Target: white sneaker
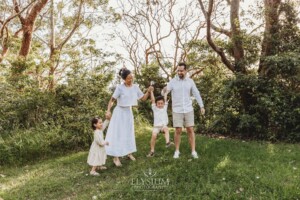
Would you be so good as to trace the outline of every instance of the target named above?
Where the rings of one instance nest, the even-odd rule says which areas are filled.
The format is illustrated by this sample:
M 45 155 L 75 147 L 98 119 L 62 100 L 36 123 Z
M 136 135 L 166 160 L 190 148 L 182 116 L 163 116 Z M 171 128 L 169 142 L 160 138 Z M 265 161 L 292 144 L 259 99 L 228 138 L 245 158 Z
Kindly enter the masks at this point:
M 192 156 L 194 159 L 198 159 L 198 155 L 196 151 L 194 151 L 193 153 L 192 151 Z
M 179 151 L 175 151 L 173 158 L 177 159 L 178 157 L 179 159 L 180 152 Z

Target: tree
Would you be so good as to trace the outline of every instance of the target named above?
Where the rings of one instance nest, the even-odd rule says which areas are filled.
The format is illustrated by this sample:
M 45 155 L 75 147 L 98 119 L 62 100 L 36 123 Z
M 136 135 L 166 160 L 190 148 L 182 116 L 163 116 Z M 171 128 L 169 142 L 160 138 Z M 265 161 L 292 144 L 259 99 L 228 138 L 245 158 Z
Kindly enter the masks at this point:
M 230 7 L 230 21 L 231 29 L 227 30 L 221 27 L 217 27 L 213 24 L 211 19 L 214 5 L 214 0 L 209 0 L 208 5 L 208 10 L 205 9 L 204 4 L 202 0 L 198 0 L 202 11 L 205 17 L 207 26 L 206 30 L 207 30 L 206 36 L 208 43 L 215 52 L 217 52 L 225 66 L 229 69 L 234 73 L 239 73 L 246 74 L 247 72 L 244 60 L 244 52 L 242 36 L 242 32 L 240 27 L 239 12 L 239 6 L 240 0 L 227 1 Z M 233 57 L 233 61 L 225 54 L 224 49 L 216 45 L 212 38 L 211 29 L 224 35 L 228 37 L 230 41 L 232 46 L 231 50 L 232 50 L 231 56 Z
M 281 3 L 281 0 L 264 0 L 265 12 L 265 28 L 263 40 L 262 44 L 262 48 L 260 62 L 258 71 L 260 75 L 264 76 L 268 76 L 270 68 L 268 66 L 264 61 L 265 58 L 276 54 L 276 50 L 279 43 L 278 42 L 280 38 L 278 37 L 279 29 L 279 19 L 280 13 L 279 11 Z
M 218 27 L 215 25 L 212 19 L 212 14 L 216 15 L 216 11 L 220 5 L 225 6 L 225 12 L 226 10 L 226 5 L 223 4 L 215 0 L 209 0 L 206 10 L 203 0 L 198 0 L 202 12 L 206 19 L 207 31 L 207 40 L 212 49 L 217 52 L 225 66 L 229 69 L 236 75 L 242 74 L 246 76 L 249 72 L 249 69 L 253 69 L 252 65 L 247 64 L 247 59 L 245 59 L 245 51 L 246 53 L 245 45 L 247 37 L 251 37 L 252 31 L 248 31 L 241 29 L 240 18 L 241 13 L 240 8 L 240 0 L 235 0 L 227 1 L 227 6 L 229 8 L 230 24 L 230 28 Z M 264 3 L 264 13 L 265 27 L 262 42 L 261 52 L 260 54 L 258 72 L 262 77 L 268 77 L 270 68 L 265 59 L 278 53 L 277 49 L 278 49 L 280 39 L 279 36 L 280 29 L 279 22 L 280 17 L 284 17 L 280 11 L 283 4 L 280 0 L 273 1 L 265 0 Z M 250 95 L 251 91 L 247 91 L 247 89 L 241 89 L 241 99 L 246 110 L 249 110 L 249 106 L 256 101 Z M 230 44 L 229 48 L 224 48 L 215 44 L 213 37 L 212 30 L 221 34 L 227 39 Z M 253 27 L 253 31 L 257 30 Z
M 5 61 L 3 65 L 9 66 L 12 75 L 10 79 L 12 83 L 20 82 L 21 88 L 25 80 L 34 80 L 39 89 L 54 91 L 57 83 L 66 77 L 66 72 L 75 66 L 82 66 L 84 71 L 88 66 L 90 69 L 104 64 L 105 63 L 113 66 L 115 61 L 110 62 L 102 58 L 107 56 L 111 60 L 119 55 L 112 53 L 100 51 L 101 47 L 97 46 L 95 38 L 90 37 L 90 33 L 93 32 L 104 23 L 114 23 L 116 19 L 114 15 L 114 11 L 108 7 L 108 1 L 104 0 L 100 1 L 87 1 L 81 0 L 71 1 L 51 0 L 47 2 L 35 0 L 27 4 L 15 1 L 11 4 L 5 1 L 7 5 L 4 10 L 4 18 L 0 22 L 1 26 L 2 52 L 1 61 Z M 30 30 L 24 31 L 25 26 Z M 26 26 L 27 22 L 30 26 Z M 11 51 L 7 53 L 9 48 Z
M 25 16 L 22 16 L 21 9 L 19 3 L 15 0 L 13 0 L 14 8 L 16 13 L 21 13 L 17 15 L 21 23 L 22 41 L 21 47 L 19 51 L 19 56 L 26 58 L 29 53 L 32 40 L 32 36 L 34 31 L 35 25 L 36 20 L 39 14 L 45 6 L 47 4 L 48 0 L 39 0 L 37 1 L 31 6 L 27 8 L 27 12 Z
M 11 12 L 10 16 L 6 18 L 4 14 L 3 19 L 0 19 L 1 28 L 0 31 L 0 37 L 1 41 L 2 49 L 0 56 L 0 64 L 7 53 L 9 49 L 9 43 L 11 31 L 9 30 L 8 25 L 14 18 L 19 17 L 19 19 L 23 19 L 20 21 L 24 23 L 29 23 L 29 25 L 33 26 L 36 17 L 36 13 L 40 12 L 41 7 L 45 6 L 42 4 L 37 4 L 36 2 L 35 6 L 32 5 L 37 1 L 33 1 L 29 3 L 21 9 L 16 1 L 15 2 L 14 0 L 12 5 L 10 5 L 10 2 L 4 1 L 5 8 L 3 8 L 3 12 L 6 14 L 7 11 Z M 32 9 L 30 17 L 29 16 L 25 18 L 21 16 L 24 11 L 28 10 L 31 6 L 35 7 Z M 30 46 L 30 42 L 28 42 L 22 41 L 23 46 L 24 44 L 23 51 L 27 48 L 27 52 Z M 22 30 L 24 33 L 27 31 L 23 31 L 26 27 L 24 25 L 22 28 L 16 31 L 14 35 L 17 36 Z M 26 37 L 30 37 L 30 32 L 29 34 L 27 33 Z M 15 13 L 11 11 L 15 9 Z M 31 29 L 32 27 L 28 27 L 28 29 Z M 26 43 L 27 47 L 24 47 Z M 21 53 L 24 54 L 26 52 Z
M 134 68 L 136 73 L 140 73 L 142 64 L 149 65 L 154 62 L 158 64 L 161 72 L 167 79 L 172 76 L 176 69 L 177 63 L 180 61 L 187 61 L 187 56 L 190 50 L 186 43 L 190 41 L 199 39 L 201 31 L 203 27 L 203 21 L 199 20 L 197 10 L 191 8 L 196 7 L 195 2 L 191 1 L 184 2 L 175 0 L 161 1 L 158 0 L 154 1 L 138 2 L 132 0 L 124 2 L 120 1 L 122 21 L 121 21 L 128 31 L 128 35 L 123 33 L 119 35 L 129 55 L 129 59 Z M 197 73 L 200 69 L 195 66 L 192 73 Z
M 254 18 L 256 14 L 263 17 L 263 21 L 257 27 L 251 19 L 245 22 L 245 10 L 240 7 L 241 0 L 220 1 L 216 0 L 198 0 L 202 12 L 206 19 L 207 36 L 207 41 L 210 46 L 219 56 L 224 65 L 233 72 L 233 77 L 228 81 L 224 88 L 219 109 L 217 123 L 221 122 L 221 127 L 225 127 L 226 132 L 237 132 L 253 138 L 276 139 L 299 139 L 299 127 L 296 122 L 299 120 L 297 108 L 299 105 L 300 67 L 299 46 L 300 38 L 298 4 L 294 1 L 273 0 L 275 1 L 264 0 L 263 6 L 259 9 L 257 13 L 252 13 L 251 17 Z M 217 23 L 221 20 L 220 16 L 226 16 L 227 12 L 229 19 L 225 17 L 223 23 Z M 248 56 L 254 51 L 255 56 Z M 226 26 L 226 22 L 229 22 L 230 26 Z

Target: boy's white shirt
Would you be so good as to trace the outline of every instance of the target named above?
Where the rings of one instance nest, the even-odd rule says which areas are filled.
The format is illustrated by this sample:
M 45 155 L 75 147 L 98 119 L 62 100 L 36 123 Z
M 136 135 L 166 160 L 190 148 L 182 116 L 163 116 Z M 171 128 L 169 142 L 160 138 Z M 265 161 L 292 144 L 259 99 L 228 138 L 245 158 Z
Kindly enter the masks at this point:
M 152 104 L 152 108 L 154 117 L 154 127 L 167 126 L 168 124 L 168 116 L 167 111 L 168 103 L 165 103 L 164 107 L 161 109 L 156 106 L 156 104 Z

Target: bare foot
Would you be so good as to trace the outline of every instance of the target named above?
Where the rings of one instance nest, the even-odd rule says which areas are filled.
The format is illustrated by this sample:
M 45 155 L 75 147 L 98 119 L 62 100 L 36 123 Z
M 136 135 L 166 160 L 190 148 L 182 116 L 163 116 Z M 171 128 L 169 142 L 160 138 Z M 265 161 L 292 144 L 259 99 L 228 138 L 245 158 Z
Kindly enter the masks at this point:
M 119 158 L 114 158 L 113 160 L 114 164 L 118 167 L 122 166 L 121 162 L 120 162 Z
M 129 154 L 128 157 L 130 160 L 135 161 L 136 160 L 134 156 L 131 154 Z

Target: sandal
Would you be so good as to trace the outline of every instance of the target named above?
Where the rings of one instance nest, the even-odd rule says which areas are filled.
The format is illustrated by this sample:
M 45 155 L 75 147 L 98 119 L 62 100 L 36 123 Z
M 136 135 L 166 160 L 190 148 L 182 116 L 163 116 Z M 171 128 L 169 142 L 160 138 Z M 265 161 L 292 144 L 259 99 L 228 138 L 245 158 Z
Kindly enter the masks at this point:
M 95 176 L 99 176 L 100 174 L 99 173 L 95 171 L 91 171 L 90 174 L 90 175 Z
M 149 157 L 153 157 L 154 156 L 154 152 L 150 151 L 148 155 L 146 156 Z
M 174 143 L 173 142 L 170 142 L 166 143 L 166 148 L 170 148 L 169 147 L 174 145 Z
M 105 166 L 99 166 L 98 169 L 101 170 L 106 170 L 108 168 Z

